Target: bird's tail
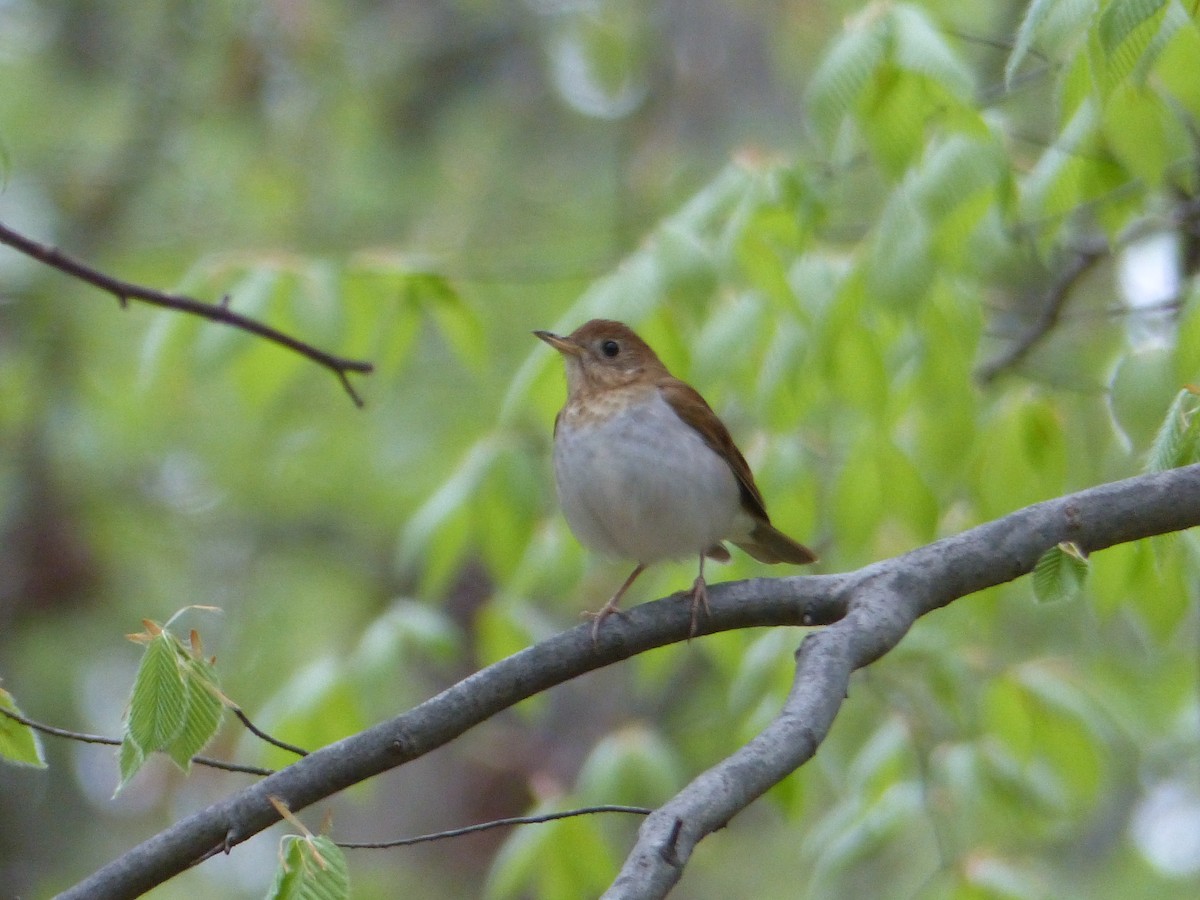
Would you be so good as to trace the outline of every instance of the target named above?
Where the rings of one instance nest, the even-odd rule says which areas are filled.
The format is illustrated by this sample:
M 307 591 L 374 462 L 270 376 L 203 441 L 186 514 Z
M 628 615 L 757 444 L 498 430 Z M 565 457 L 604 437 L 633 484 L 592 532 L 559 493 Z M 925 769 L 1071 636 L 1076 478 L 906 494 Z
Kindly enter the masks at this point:
M 813 551 L 792 539 L 767 522 L 757 522 L 746 541 L 733 541 L 736 545 L 760 562 L 771 564 L 783 562 L 795 564 L 806 564 L 816 562 L 818 558 Z

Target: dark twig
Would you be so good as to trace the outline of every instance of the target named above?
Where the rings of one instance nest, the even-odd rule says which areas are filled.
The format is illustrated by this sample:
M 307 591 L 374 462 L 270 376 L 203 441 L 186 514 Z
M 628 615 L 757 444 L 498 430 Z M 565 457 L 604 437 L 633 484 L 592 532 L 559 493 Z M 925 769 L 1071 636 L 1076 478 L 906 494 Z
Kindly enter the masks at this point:
M 302 757 L 307 756 L 309 751 L 281 740 L 274 737 L 255 726 L 241 708 L 235 706 L 230 708 L 234 714 L 251 733 L 263 740 L 277 747 Z
M 218 303 L 210 304 L 188 297 L 149 288 L 109 276 L 51 246 L 39 243 L 14 231 L 0 223 L 0 242 L 9 246 L 51 267 L 113 295 L 124 309 L 130 299 L 194 315 L 246 331 L 298 353 L 334 373 L 355 404 L 362 408 L 363 401 L 348 379 L 349 372 L 366 374 L 374 371 L 371 362 L 348 359 L 332 354 L 232 310 L 227 295 Z
M 990 383 L 1003 371 L 1024 359 L 1041 340 L 1056 326 L 1073 289 L 1080 279 L 1098 263 L 1111 254 L 1107 244 L 1098 243 L 1075 251 L 1055 277 L 1039 302 L 1039 311 L 1037 316 L 1019 336 L 1002 352 L 978 368 L 976 378 L 982 384 Z
M 381 842 L 337 842 L 337 846 L 346 849 L 384 849 L 407 846 L 465 835 L 501 827 L 529 824 L 538 824 L 578 816 L 603 813 L 622 813 L 646 816 L 654 810 L 642 807 L 617 805 L 600 805 L 537 815 L 504 818 L 454 829 L 421 835 L 414 837 Z
M 1192 272 L 1187 252 L 1200 226 L 1200 197 L 1186 197 L 1178 200 L 1166 217 L 1142 219 L 1134 223 L 1110 246 L 1104 239 L 1095 238 L 1071 252 L 1040 300 L 1038 316 L 1002 353 L 978 367 L 975 378 L 982 384 L 990 383 L 1003 371 L 1021 361 L 1058 324 L 1072 291 L 1080 279 L 1097 264 L 1113 257 L 1121 250 L 1155 232 L 1174 229 L 1185 238 L 1184 255 L 1181 267 L 1184 278 Z M 1123 313 L 1136 312 L 1143 314 L 1152 310 L 1148 307 L 1135 310 L 1124 309 Z M 1177 297 L 1166 301 L 1166 305 L 1178 305 Z
M 102 735 L 92 734 L 72 731 L 38 722 L 11 710 L 0 707 L 0 712 L 19 723 L 41 733 L 78 742 L 115 746 L 121 745 L 122 740 Z M 228 762 L 210 757 L 199 755 L 192 757 L 191 761 L 195 764 L 217 769 L 265 777 L 274 774 L 275 770 L 253 766 Z

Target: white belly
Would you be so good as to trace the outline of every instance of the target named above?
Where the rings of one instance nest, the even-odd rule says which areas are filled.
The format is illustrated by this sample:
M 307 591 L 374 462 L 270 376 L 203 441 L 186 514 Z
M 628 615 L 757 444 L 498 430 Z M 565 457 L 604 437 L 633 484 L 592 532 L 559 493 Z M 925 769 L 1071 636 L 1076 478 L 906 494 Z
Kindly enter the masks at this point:
M 560 503 L 572 531 L 585 546 L 609 556 L 646 563 L 700 553 L 731 534 L 740 511 L 740 495 L 737 481 L 727 464 L 655 393 L 653 399 L 581 429 L 561 421 L 555 443 L 555 470 Z

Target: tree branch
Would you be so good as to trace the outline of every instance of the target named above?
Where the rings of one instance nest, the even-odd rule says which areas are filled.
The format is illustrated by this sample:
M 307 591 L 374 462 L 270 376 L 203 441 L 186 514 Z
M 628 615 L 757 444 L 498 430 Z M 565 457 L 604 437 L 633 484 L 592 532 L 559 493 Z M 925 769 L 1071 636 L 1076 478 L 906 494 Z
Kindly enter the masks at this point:
M 348 359 L 332 354 L 232 310 L 227 296 L 215 305 L 188 297 L 160 291 L 115 278 L 99 271 L 51 246 L 42 244 L 18 233 L 0 223 L 0 242 L 53 268 L 112 294 L 124 308 L 130 299 L 194 315 L 246 331 L 298 353 L 332 372 L 357 406 L 361 407 L 364 403 L 348 379 L 349 372 L 365 374 L 374 371 L 371 362 Z
M 797 655 L 797 671 L 791 693 L 777 718 L 750 743 L 696 779 L 643 823 L 637 842 L 607 896 L 614 898 L 662 897 L 673 887 L 697 843 L 810 758 L 825 736 L 845 696 L 851 672 L 878 659 L 898 643 L 917 618 L 956 599 L 1027 574 L 1044 551 L 1068 539 L 1089 553 L 1117 544 L 1200 525 L 1200 464 L 1131 478 L 1032 506 L 958 535 L 846 574 L 753 579 L 709 586 L 710 615 L 699 623 L 700 635 L 741 628 L 784 625 L 831 626 L 805 638 Z M 473 674 L 408 712 L 312 753 L 279 772 L 176 823 L 104 867 L 60 896 L 69 900 L 135 897 L 213 854 L 228 850 L 280 819 L 268 797 L 276 796 L 295 812 L 374 775 L 419 758 L 515 703 L 584 673 L 689 636 L 689 604 L 677 595 L 638 606 L 604 626 L 594 646 L 589 624 L 581 624 Z

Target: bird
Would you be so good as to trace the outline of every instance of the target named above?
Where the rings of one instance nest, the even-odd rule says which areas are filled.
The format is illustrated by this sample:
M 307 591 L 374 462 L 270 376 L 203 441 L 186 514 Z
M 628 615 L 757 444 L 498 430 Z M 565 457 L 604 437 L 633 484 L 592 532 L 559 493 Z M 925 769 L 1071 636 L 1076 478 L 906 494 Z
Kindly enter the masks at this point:
M 696 632 L 700 607 L 709 615 L 704 560 L 730 561 L 726 539 L 762 563 L 816 563 L 816 554 L 772 525 L 749 465 L 722 421 L 696 389 L 672 375 L 653 350 L 626 323 L 593 318 L 565 337 L 541 329 L 532 333 L 558 351 L 566 364 L 567 398 L 554 423 L 554 473 L 559 502 L 570 529 L 585 547 L 608 557 L 635 561 L 636 567 L 600 611 L 583 613 L 593 619 L 592 638 L 596 642 L 601 624 L 612 614 L 622 614 L 619 602 L 638 576 L 652 563 L 697 555 L 700 569 L 691 589 L 691 638 Z

